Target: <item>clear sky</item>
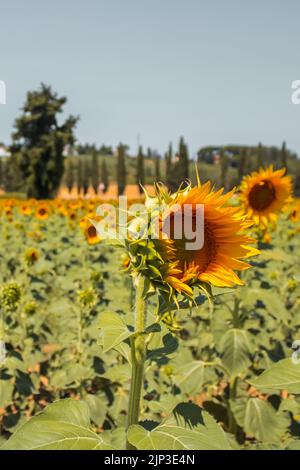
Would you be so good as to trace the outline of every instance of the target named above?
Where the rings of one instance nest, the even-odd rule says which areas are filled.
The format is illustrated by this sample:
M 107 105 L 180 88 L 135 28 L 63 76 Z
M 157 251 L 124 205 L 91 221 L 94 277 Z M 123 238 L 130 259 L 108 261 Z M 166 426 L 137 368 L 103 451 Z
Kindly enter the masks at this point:
M 212 144 L 255 144 L 260 141 L 267 145 L 280 145 L 284 138 L 290 148 L 300 153 L 300 105 L 291 104 L 291 82 L 300 78 L 300 0 L 294 0 L 50 0 L 0 0 L 0 79 L 7 83 L 7 105 L 0 105 L 0 140 L 9 143 L 14 120 L 23 104 L 27 90 L 36 88 L 41 81 L 52 85 L 57 92 L 68 97 L 66 112 L 81 115 L 76 134 L 80 142 L 92 142 L 116 145 L 120 141 L 129 144 L 134 153 L 139 135 L 141 144 L 164 151 L 171 139 L 176 144 L 180 135 L 184 135 L 193 155 L 200 146 Z

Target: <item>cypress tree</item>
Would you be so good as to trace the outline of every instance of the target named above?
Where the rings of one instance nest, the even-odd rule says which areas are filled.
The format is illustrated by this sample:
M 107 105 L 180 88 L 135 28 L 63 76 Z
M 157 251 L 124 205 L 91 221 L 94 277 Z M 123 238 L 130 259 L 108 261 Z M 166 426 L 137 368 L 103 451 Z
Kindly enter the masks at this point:
M 238 176 L 240 182 L 245 174 L 246 163 L 247 157 L 247 151 L 245 147 L 242 147 L 239 154 L 238 167 Z
M 229 159 L 227 154 L 225 150 L 222 148 L 220 152 L 220 156 L 221 172 L 220 182 L 222 187 L 224 187 L 226 190 L 227 184 L 227 176 L 229 165 Z
M 155 179 L 156 181 L 160 181 L 161 176 L 160 173 L 160 158 L 158 154 L 155 159 Z
M 68 159 L 66 164 L 65 177 L 66 185 L 68 189 L 68 190 L 70 193 L 72 189 L 75 181 L 74 174 L 74 167 L 72 162 L 71 159 Z
M 144 166 L 144 158 L 142 146 L 139 146 L 137 158 L 137 165 L 136 182 L 139 188 L 139 191 L 142 195 L 143 191 L 142 186 L 144 186 L 145 179 Z
M 103 190 L 104 193 L 106 193 L 108 189 L 109 185 L 109 177 L 106 163 L 105 158 L 102 159 L 101 170 L 101 181 L 104 187 Z
M 282 167 L 287 169 L 285 170 L 288 171 L 287 158 L 287 152 L 285 140 L 282 144 L 281 150 L 280 153 L 280 162 Z
M 257 147 L 257 166 L 260 168 L 264 167 L 265 162 L 264 161 L 264 149 L 260 141 Z
M 171 171 L 172 167 L 173 155 L 172 142 L 171 144 L 170 142 L 169 147 L 165 155 L 165 178 L 167 186 L 170 187 L 171 185 Z
M 80 158 L 78 159 L 77 174 L 77 186 L 78 194 L 80 193 L 83 186 L 83 170 L 82 159 Z
M 186 144 L 182 136 L 180 139 L 179 145 L 178 158 L 178 163 L 177 167 L 179 170 L 179 176 L 178 174 L 179 179 L 178 183 L 181 184 L 181 183 L 189 178 L 189 164 L 188 149 Z
M 3 174 L 4 170 L 3 163 L 0 157 L 0 189 L 2 188 L 3 184 L 3 178 L 4 180 L 3 176 L 4 176 Z
M 95 150 L 92 155 L 91 168 L 91 180 L 92 186 L 94 190 L 97 196 L 99 184 L 99 167 L 98 156 Z
M 117 179 L 118 191 L 118 195 L 122 195 L 124 193 L 126 186 L 126 173 L 125 152 L 125 147 L 124 145 L 120 143 L 117 149 Z
M 83 162 L 83 172 L 82 170 L 83 178 L 83 182 L 82 180 L 83 186 L 83 193 L 85 196 L 88 192 L 88 190 L 90 182 L 90 166 L 89 162 L 86 157 Z

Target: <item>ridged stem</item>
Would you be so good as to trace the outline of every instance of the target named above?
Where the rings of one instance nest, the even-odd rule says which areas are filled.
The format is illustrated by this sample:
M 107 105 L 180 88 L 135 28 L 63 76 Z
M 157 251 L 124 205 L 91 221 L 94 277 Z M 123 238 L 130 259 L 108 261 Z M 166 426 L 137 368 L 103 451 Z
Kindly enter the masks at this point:
M 131 339 L 131 350 L 132 370 L 130 390 L 127 425 L 127 429 L 132 425 L 138 423 L 139 419 L 141 398 L 143 386 L 144 366 L 146 355 L 146 345 L 145 343 L 146 337 L 144 333 L 146 327 L 147 313 L 146 302 L 144 298 L 144 291 L 145 281 L 143 276 L 139 275 L 136 281 L 136 292 L 135 315 L 135 333 Z M 127 450 L 136 449 L 127 440 Z

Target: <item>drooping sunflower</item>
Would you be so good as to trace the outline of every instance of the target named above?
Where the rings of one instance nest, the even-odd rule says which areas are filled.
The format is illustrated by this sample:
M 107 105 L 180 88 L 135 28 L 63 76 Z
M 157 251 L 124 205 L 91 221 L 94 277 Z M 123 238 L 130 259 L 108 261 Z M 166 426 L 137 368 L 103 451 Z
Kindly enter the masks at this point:
M 199 249 L 188 248 L 186 237 L 175 238 L 171 229 L 170 238 L 159 242 L 162 246 L 162 256 L 167 263 L 165 268 L 166 276 L 165 281 L 171 285 L 178 292 L 192 293 L 192 285 L 201 282 L 220 287 L 229 287 L 244 284 L 235 272 L 247 269 L 251 266 L 242 260 L 260 252 L 249 244 L 256 242 L 244 232 L 253 224 L 246 217 L 239 207 L 234 207 L 227 205 L 228 201 L 234 194 L 234 190 L 224 195 L 223 190 L 215 191 L 211 188 L 212 183 L 208 182 L 199 187 L 195 187 L 183 192 L 179 192 L 168 208 L 168 212 L 176 203 L 175 215 L 178 210 L 184 215 L 185 206 L 191 207 L 190 217 L 195 220 L 197 206 L 202 204 L 204 209 L 203 232 L 203 246 Z M 184 234 L 184 224 L 189 221 L 183 216 L 182 223 Z
M 192 298 L 194 286 L 204 287 L 210 285 L 221 287 L 229 287 L 244 284 L 234 271 L 243 271 L 251 266 L 242 259 L 258 254 L 258 250 L 250 245 L 256 242 L 245 232 L 254 223 L 248 220 L 240 207 L 228 205 L 228 201 L 233 196 L 233 191 L 223 195 L 223 189 L 214 192 L 210 182 L 193 188 L 189 187 L 172 195 L 166 195 L 164 190 L 160 192 L 159 199 L 164 199 L 159 225 L 159 236 L 155 239 L 136 240 L 126 244 L 130 255 L 133 271 L 139 272 L 149 279 L 153 286 L 170 297 L 175 293 L 181 293 Z M 190 246 L 187 242 L 192 241 L 185 238 L 185 224 L 193 225 L 197 222 L 196 212 L 201 204 L 203 211 L 202 223 L 203 242 L 200 247 Z M 183 236 L 179 237 L 173 229 L 173 220 L 185 213 L 186 208 L 190 209 L 189 215 L 182 216 L 182 232 Z M 146 200 L 146 206 L 155 211 L 156 201 L 150 198 L 150 202 Z M 166 237 L 165 222 L 168 217 L 170 229 Z
M 291 202 L 292 186 L 292 182 L 290 177 L 285 175 L 286 169 L 274 170 L 272 165 L 266 169 L 261 169 L 243 178 L 240 189 L 241 193 L 240 198 L 245 210 L 256 225 L 263 228 L 267 228 L 270 223 L 276 223 L 278 216 L 287 206 Z

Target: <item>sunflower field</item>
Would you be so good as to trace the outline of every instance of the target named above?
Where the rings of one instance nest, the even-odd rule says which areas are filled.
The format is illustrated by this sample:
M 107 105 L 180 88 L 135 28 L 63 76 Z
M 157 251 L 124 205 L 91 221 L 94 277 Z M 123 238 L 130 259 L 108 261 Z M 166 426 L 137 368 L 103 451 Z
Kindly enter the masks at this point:
M 109 243 L 101 239 L 96 228 L 98 200 L 53 200 L 49 201 L 0 199 L 0 312 L 0 449 L 16 449 L 181 450 L 300 449 L 300 202 L 291 198 L 291 180 L 282 171 L 269 168 L 245 177 L 238 195 L 215 190 L 209 182 L 192 187 L 188 186 L 172 194 L 157 185 L 155 197 L 146 196 L 145 208 L 153 210 L 158 202 L 166 209 L 199 203 L 204 205 L 204 246 L 198 251 L 186 250 L 182 241 L 175 238 L 152 240 L 135 237 L 135 224 L 124 243 Z M 133 215 L 130 224 L 137 222 Z

